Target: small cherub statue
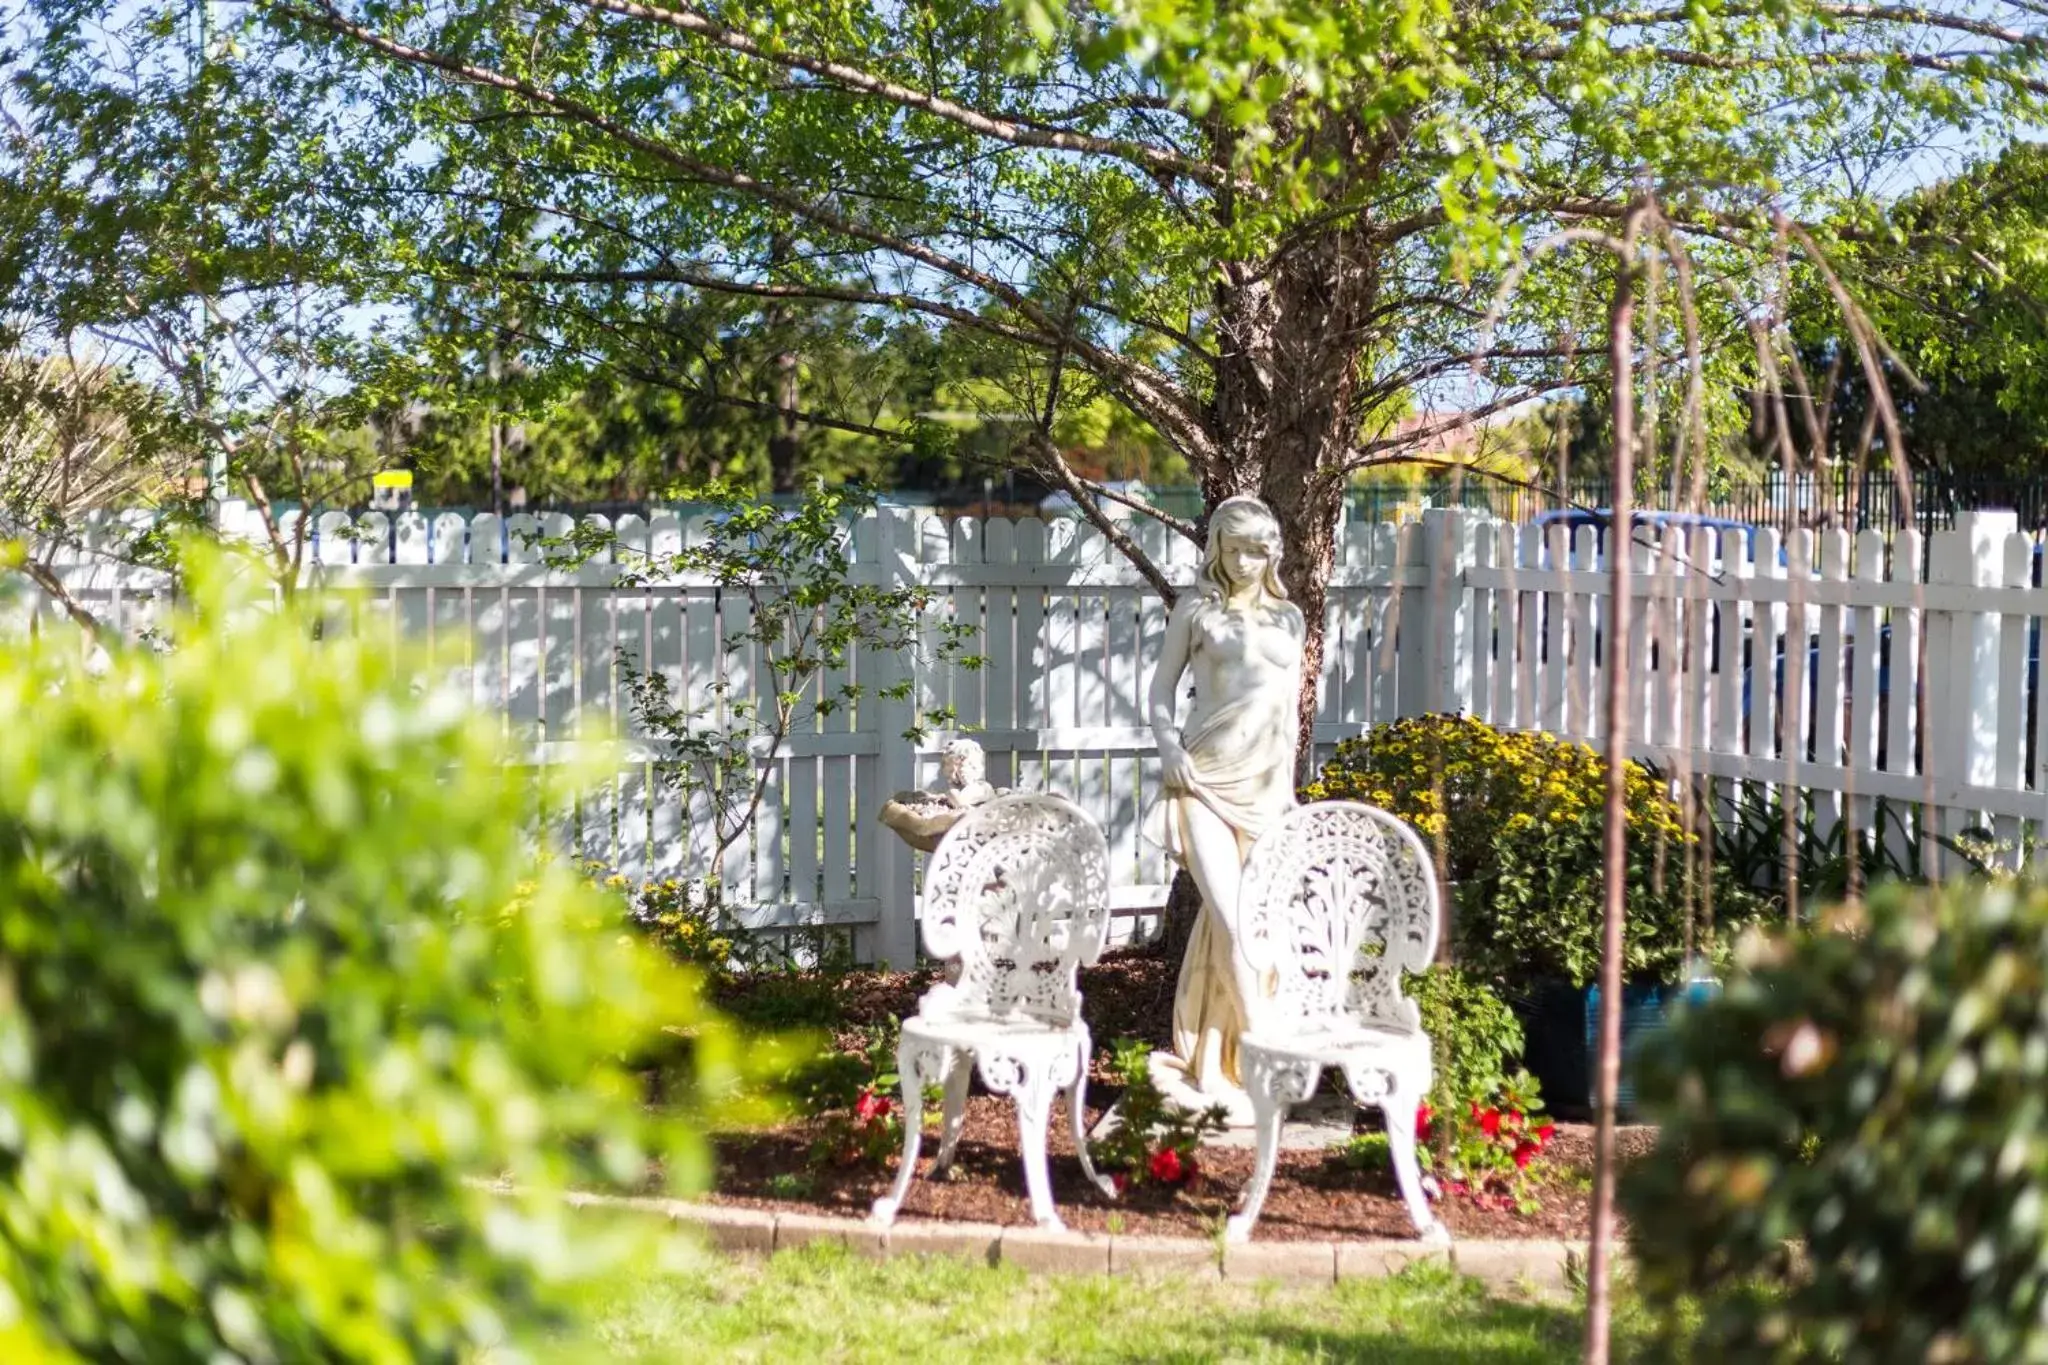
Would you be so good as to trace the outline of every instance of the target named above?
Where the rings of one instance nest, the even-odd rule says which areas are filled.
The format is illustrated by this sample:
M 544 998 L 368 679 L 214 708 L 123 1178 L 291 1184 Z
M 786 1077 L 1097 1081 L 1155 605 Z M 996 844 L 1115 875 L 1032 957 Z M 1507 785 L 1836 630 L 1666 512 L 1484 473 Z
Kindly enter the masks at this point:
M 914 848 L 924 852 L 934 852 L 941 837 L 970 809 L 1002 794 L 986 780 L 986 760 L 981 746 L 971 739 L 954 739 L 941 751 L 941 770 L 947 785 L 945 791 L 901 791 L 883 806 L 879 819 Z
M 996 789 L 986 781 L 986 758 L 981 746 L 973 740 L 961 738 L 950 741 L 942 750 L 941 771 L 948 785 L 944 798 L 949 806 L 961 811 L 983 803 L 996 796 Z

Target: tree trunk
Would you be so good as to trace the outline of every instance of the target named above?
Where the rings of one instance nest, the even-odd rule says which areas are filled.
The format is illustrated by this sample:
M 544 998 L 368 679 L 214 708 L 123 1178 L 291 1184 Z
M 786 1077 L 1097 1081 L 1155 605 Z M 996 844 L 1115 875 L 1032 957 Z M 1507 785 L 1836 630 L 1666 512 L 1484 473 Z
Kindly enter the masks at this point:
M 1273 507 L 1284 536 L 1283 582 L 1306 619 L 1307 632 L 1298 720 L 1297 777 L 1305 781 L 1315 767 L 1314 728 L 1325 645 L 1323 628 L 1349 458 L 1356 446 L 1361 420 L 1358 397 L 1365 361 L 1360 350 L 1380 295 L 1380 258 L 1367 233 L 1334 229 L 1287 245 L 1277 260 L 1227 270 L 1216 288 L 1218 363 L 1211 421 L 1224 455 L 1204 471 L 1204 495 L 1209 507 L 1234 494 L 1255 493 Z M 1313 139 L 1367 167 L 1371 164 L 1354 130 L 1333 119 Z
M 768 338 L 783 343 L 773 359 L 776 416 L 775 425 L 767 443 L 771 490 L 779 495 L 798 492 L 800 448 L 798 412 L 799 357 L 787 341 L 791 326 L 789 309 L 781 303 L 770 303 L 764 314 Z M 779 233 L 770 242 L 770 273 L 778 276 L 789 254 L 789 239 Z
M 785 350 L 776 356 L 777 426 L 768 446 L 772 491 L 779 494 L 796 493 L 799 488 L 799 469 L 800 447 L 797 410 L 798 388 L 798 356 L 793 352 Z
M 1185 956 L 1202 903 L 1201 894 L 1191 874 L 1183 868 L 1175 871 L 1162 917 L 1160 935 L 1154 946 L 1159 959 L 1177 967 Z

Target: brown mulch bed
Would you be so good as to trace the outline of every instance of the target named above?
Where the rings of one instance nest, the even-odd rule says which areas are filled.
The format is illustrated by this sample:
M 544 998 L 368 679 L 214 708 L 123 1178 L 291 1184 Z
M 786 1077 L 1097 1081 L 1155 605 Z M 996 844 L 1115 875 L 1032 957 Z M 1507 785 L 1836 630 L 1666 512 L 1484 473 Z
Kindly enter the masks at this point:
M 1050 1136 L 1054 1197 L 1069 1227 L 1105 1232 L 1113 1216 L 1124 1234 L 1211 1236 L 1235 1207 L 1252 1171 L 1253 1155 L 1247 1148 L 1205 1148 L 1201 1178 L 1194 1186 L 1168 1189 L 1147 1183 L 1114 1201 L 1100 1194 L 1082 1175 L 1063 1104 L 1055 1107 Z M 765 1131 L 726 1135 L 717 1139 L 716 1203 L 860 1217 L 891 1182 L 895 1159 L 883 1167 L 818 1165 L 810 1157 L 819 1121 L 799 1120 Z M 1261 1240 L 1352 1240 L 1412 1237 L 1413 1230 L 1388 1170 L 1353 1171 L 1327 1151 L 1284 1151 L 1256 1233 Z M 1005 1098 L 974 1093 L 952 1173 L 942 1181 L 928 1178 L 937 1133 L 927 1130 L 919 1172 L 901 1212 L 908 1217 L 1024 1226 L 1031 1222 L 1019 1158 L 1014 1106 Z M 935 974 L 856 972 L 819 980 L 769 978 L 730 983 L 719 991 L 720 1004 L 758 1023 L 826 1030 L 843 1049 L 856 1050 L 860 1028 L 911 1013 Z M 1533 1169 L 1541 1209 L 1529 1215 L 1481 1206 L 1455 1195 L 1440 1201 L 1437 1212 L 1457 1238 L 1583 1238 L 1587 1225 L 1593 1142 L 1591 1125 L 1561 1124 L 1549 1149 Z M 1087 1105 L 1090 1128 L 1119 1095 L 1102 1072 L 1103 1053 L 1112 1040 L 1129 1037 L 1166 1045 L 1177 965 L 1139 952 L 1124 952 L 1082 971 L 1080 984 L 1098 1052 Z M 1623 1128 L 1622 1159 L 1639 1157 L 1654 1144 L 1654 1129 Z M 1379 1120 L 1375 1110 L 1360 1113 L 1359 1131 L 1373 1131 Z
M 1247 1149 L 1209 1147 L 1201 1153 L 1202 1176 L 1194 1186 L 1170 1190 L 1148 1183 L 1110 1200 L 1086 1181 L 1074 1150 L 1064 1106 L 1056 1104 L 1050 1140 L 1053 1195 L 1069 1228 L 1107 1232 L 1113 1216 L 1121 1233 L 1187 1237 L 1208 1237 L 1235 1207 L 1251 1174 L 1254 1153 Z M 894 1159 L 886 1167 L 816 1165 L 809 1154 L 817 1126 L 805 1120 L 767 1131 L 718 1138 L 715 1203 L 861 1217 L 890 1184 Z M 1413 1237 L 1413 1229 L 1387 1170 L 1353 1171 L 1329 1151 L 1283 1151 L 1258 1227 L 1260 1240 L 1354 1240 Z M 906 1217 L 1012 1225 L 1031 1224 L 1019 1155 L 1014 1107 L 1002 1097 L 972 1096 L 953 1171 L 943 1180 L 928 1179 L 937 1134 L 928 1130 L 918 1175 L 900 1212 Z M 1455 1237 L 1481 1239 L 1580 1238 L 1586 1234 L 1593 1140 L 1591 1125 L 1560 1124 L 1547 1154 L 1533 1169 L 1541 1208 L 1530 1214 L 1480 1207 L 1465 1197 L 1446 1197 L 1436 1208 Z M 1654 1129 L 1627 1126 L 1620 1131 L 1623 1160 L 1641 1156 L 1655 1141 Z M 1115 1096 L 1090 1090 L 1088 1113 L 1092 1125 Z
M 714 991 L 713 1002 L 745 1019 L 769 1025 L 820 1028 L 832 1031 L 839 1046 L 852 1047 L 859 1028 L 914 1013 L 920 996 L 940 978 L 933 969 L 907 973 L 856 971 L 824 977 L 767 975 L 722 982 Z M 1160 1048 L 1170 1043 L 1170 1019 L 1178 966 L 1134 949 L 1107 954 L 1101 962 L 1078 973 L 1085 1015 L 1099 1051 L 1118 1038 L 1137 1038 Z

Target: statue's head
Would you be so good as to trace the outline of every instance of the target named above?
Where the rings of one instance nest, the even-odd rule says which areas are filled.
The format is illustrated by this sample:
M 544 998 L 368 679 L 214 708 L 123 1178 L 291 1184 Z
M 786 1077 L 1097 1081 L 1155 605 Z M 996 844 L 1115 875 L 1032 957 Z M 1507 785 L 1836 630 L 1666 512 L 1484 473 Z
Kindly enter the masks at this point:
M 1201 579 L 1227 595 L 1247 577 L 1256 577 L 1267 594 L 1280 600 L 1288 596 L 1280 578 L 1282 539 L 1280 524 L 1271 509 L 1256 497 L 1236 496 L 1219 503 L 1210 516 Z
M 977 742 L 967 739 L 956 739 L 945 745 L 941 752 L 941 769 L 946 781 L 954 787 L 962 787 L 985 780 L 986 762 L 983 750 Z

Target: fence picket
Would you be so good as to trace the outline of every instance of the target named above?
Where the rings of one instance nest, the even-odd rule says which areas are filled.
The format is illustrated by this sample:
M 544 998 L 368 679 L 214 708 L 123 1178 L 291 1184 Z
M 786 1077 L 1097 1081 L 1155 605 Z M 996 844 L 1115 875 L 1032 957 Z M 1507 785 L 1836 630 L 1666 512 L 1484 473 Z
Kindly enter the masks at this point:
M 1999 617 L 1997 679 L 1995 687 L 1996 718 L 1993 785 L 2003 789 L 2021 789 L 2031 737 L 2027 725 L 2029 640 L 2035 618 L 2019 612 L 2006 612 Z M 2001 583 L 2023 601 L 2031 587 L 2033 544 L 2030 538 L 2014 532 L 2003 539 Z M 1993 821 L 1994 855 L 2001 865 L 2014 872 L 2020 868 L 2022 824 L 2016 815 L 2002 813 Z
M 1888 855 L 1905 860 L 1920 830 L 1915 807 L 1931 795 L 1945 832 L 1988 822 L 2007 863 L 2035 847 L 2048 773 L 2038 641 L 2048 590 L 2033 583 L 2033 542 L 1971 517 L 1988 562 L 1961 570 L 1949 540 L 1928 583 L 1918 532 L 1860 534 L 1674 530 L 1635 553 L 1636 623 L 1620 642 L 1606 638 L 1612 607 L 1596 529 L 1476 524 L 1468 560 L 1447 579 L 1436 556 L 1453 538 L 1385 525 L 1346 524 L 1329 584 L 1317 715 L 1320 746 L 1425 704 L 1598 742 L 1602 677 L 1614 647 L 1631 653 L 1635 748 L 1728 799 L 1739 781 L 1787 788 L 1818 824 L 1882 830 Z M 566 518 L 324 512 L 313 518 L 305 582 L 342 630 L 351 614 L 372 639 L 413 637 L 429 670 L 531 740 L 591 737 L 608 718 L 631 746 L 608 783 L 547 817 L 573 821 L 576 848 L 634 877 L 708 871 L 710 807 L 687 809 L 658 784 L 627 700 L 619 658 L 666 678 L 684 711 L 716 702 L 715 684 L 770 704 L 775 684 L 759 653 L 726 649 L 752 618 L 746 596 L 686 574 L 621 588 L 603 554 L 581 569 L 544 564 L 534 538 L 572 530 Z M 850 557 L 863 582 L 924 581 L 989 665 L 913 679 L 957 708 L 959 728 L 986 744 L 992 783 L 1072 794 L 1106 827 L 1123 932 L 1155 911 L 1172 868 L 1139 827 L 1160 786 L 1146 699 L 1167 616 L 1163 601 L 1084 527 L 1038 520 L 940 523 L 918 512 L 858 527 Z M 766 774 L 761 817 L 720 868 L 734 914 L 786 933 L 813 921 L 852 925 L 857 951 L 901 950 L 914 887 L 873 811 L 884 780 L 936 781 L 939 735 L 909 750 L 874 692 L 852 705 L 803 718 Z M 134 631 L 162 592 L 157 579 L 90 560 L 50 562 L 104 617 Z M 702 540 L 705 523 L 621 516 L 615 529 L 626 559 Z M 810 686 L 805 705 L 885 680 L 901 662 L 861 652 Z M 1158 525 L 1134 521 L 1131 529 L 1175 582 L 1193 583 L 1200 548 Z M 1462 602 L 1470 618 L 1459 641 L 1437 639 L 1434 612 Z
M 1846 703 L 1847 767 L 1852 781 L 1848 814 L 1857 829 L 1870 829 L 1876 810 L 1872 797 L 1854 792 L 1853 783 L 1857 774 L 1877 770 L 1880 729 L 1887 700 L 1880 695 L 1879 672 L 1884 625 L 1879 612 L 1871 606 L 1858 605 L 1850 615 L 1850 678 Z M 1853 576 L 1858 583 L 1875 584 L 1884 580 L 1886 547 L 1882 533 L 1869 529 L 1856 535 Z

